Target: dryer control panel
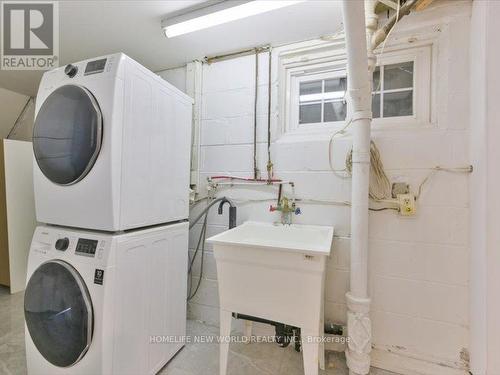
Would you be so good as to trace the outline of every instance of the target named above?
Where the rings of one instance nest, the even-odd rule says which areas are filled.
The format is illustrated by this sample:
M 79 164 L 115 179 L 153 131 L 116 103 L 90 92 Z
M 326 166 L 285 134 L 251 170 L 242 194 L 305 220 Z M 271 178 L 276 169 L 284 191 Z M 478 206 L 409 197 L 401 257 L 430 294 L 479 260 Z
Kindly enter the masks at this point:
M 96 60 L 92 61 L 89 61 L 86 65 L 84 75 L 87 75 L 100 73 L 104 71 L 106 65 L 107 59 L 105 58 L 103 59 Z

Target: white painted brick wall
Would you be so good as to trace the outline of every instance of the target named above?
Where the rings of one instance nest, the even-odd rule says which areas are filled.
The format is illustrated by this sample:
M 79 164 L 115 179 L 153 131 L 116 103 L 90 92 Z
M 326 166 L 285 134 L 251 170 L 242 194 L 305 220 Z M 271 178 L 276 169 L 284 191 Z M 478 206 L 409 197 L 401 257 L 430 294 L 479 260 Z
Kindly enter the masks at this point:
M 469 217 L 468 176 L 462 174 L 439 172 L 428 181 L 418 203 L 418 215 L 412 218 L 400 218 L 393 211 L 370 212 L 370 292 L 372 299 L 373 345 L 378 348 L 429 361 L 461 366 L 460 351 L 468 345 L 468 221 Z M 438 94 L 437 104 L 432 110 L 436 113 L 437 127 L 424 129 L 378 130 L 373 134 L 390 179 L 408 181 L 415 193 L 419 184 L 434 166 L 463 166 L 468 164 L 468 38 L 470 7 L 446 3 L 433 13 L 405 18 L 406 26 L 419 22 L 443 26 L 439 44 L 435 80 Z M 253 158 L 254 55 L 203 66 L 203 111 L 201 133 L 201 183 L 210 175 L 228 173 L 251 177 Z M 295 142 L 273 142 L 272 153 L 276 177 L 296 182 L 296 195 L 302 198 L 343 201 L 350 200 L 351 181 L 334 175 L 328 168 L 327 139 Z M 349 207 L 300 204 L 303 214 L 293 219 L 296 223 L 334 225 L 336 236 L 332 255 L 329 259 L 325 300 L 326 319 L 346 323 L 345 293 L 349 288 L 350 211 Z M 216 267 L 211 247 L 207 246 L 202 284 L 198 294 L 189 306 L 189 317 L 218 324 L 218 303 Z M 258 119 L 258 161 L 260 169 L 265 176 L 267 123 L 267 55 L 260 56 Z M 268 212 L 269 202 L 255 202 L 238 206 L 238 223 L 248 220 L 277 221 L 280 214 Z M 235 198 L 260 199 L 276 199 L 276 187 L 226 189 L 220 193 Z M 334 167 L 341 169 L 352 141 L 348 134 L 335 140 L 333 151 Z M 209 216 L 208 236 L 225 230 L 227 223 L 227 210 L 221 217 L 213 209 Z M 196 225 L 190 236 L 191 256 L 202 225 Z M 193 274 L 196 284 L 200 266 L 197 260 Z M 272 116 L 276 119 L 278 108 L 274 100 Z M 191 217 L 197 216 L 201 208 L 195 207 Z

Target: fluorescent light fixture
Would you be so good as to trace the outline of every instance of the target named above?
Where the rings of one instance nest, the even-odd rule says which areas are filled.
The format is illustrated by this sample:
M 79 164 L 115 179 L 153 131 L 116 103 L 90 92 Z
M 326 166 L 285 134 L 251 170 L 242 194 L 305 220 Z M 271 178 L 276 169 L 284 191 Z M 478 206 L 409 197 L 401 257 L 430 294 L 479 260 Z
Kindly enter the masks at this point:
M 232 1 L 211 1 L 211 5 L 203 7 L 179 16 L 163 20 L 162 25 L 165 35 L 170 38 L 192 32 L 208 28 L 240 19 L 256 15 L 278 9 L 300 3 L 306 0 L 265 0 L 243 1 Z

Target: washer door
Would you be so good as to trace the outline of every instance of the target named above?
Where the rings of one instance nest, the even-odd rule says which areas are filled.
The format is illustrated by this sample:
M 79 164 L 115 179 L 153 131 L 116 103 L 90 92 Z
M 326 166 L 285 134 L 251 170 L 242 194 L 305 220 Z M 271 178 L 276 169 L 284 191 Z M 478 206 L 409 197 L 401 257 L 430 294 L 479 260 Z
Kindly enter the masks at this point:
M 73 85 L 66 85 L 58 88 L 49 95 L 40 108 L 35 121 L 33 133 L 33 147 L 36 160 L 40 169 L 48 179 L 57 184 L 66 185 L 74 184 L 84 178 L 93 166 L 100 151 L 102 139 L 102 115 L 97 102 L 93 95 L 84 87 Z
M 91 343 L 93 330 L 93 311 L 90 296 L 82 278 L 72 266 L 65 262 L 57 260 L 53 260 L 42 264 L 32 275 L 25 290 L 24 309 L 25 319 L 29 333 L 35 345 L 42 356 L 53 365 L 61 367 L 69 367 L 78 362 L 86 353 Z

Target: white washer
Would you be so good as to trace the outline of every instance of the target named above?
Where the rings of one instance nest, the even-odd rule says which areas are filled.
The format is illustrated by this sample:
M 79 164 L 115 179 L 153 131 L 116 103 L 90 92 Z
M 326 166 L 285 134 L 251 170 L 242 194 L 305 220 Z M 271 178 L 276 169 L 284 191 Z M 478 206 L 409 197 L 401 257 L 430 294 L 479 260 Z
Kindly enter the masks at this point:
M 33 135 L 33 145 L 35 158 L 34 181 L 37 221 L 45 223 L 98 230 L 115 231 L 142 227 L 181 220 L 188 217 L 192 99 L 158 76 L 123 54 L 115 54 L 69 65 L 45 73 L 40 84 L 36 102 L 36 117 Z
M 24 307 L 26 324 L 26 346 L 27 366 L 29 375 L 152 374 L 158 372 L 183 345 L 181 338 L 185 335 L 186 322 L 187 258 L 188 222 L 175 224 L 115 235 L 49 226 L 38 226 L 35 232 L 29 255 Z

